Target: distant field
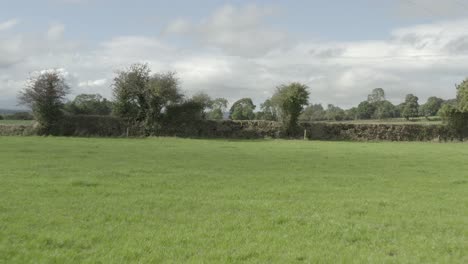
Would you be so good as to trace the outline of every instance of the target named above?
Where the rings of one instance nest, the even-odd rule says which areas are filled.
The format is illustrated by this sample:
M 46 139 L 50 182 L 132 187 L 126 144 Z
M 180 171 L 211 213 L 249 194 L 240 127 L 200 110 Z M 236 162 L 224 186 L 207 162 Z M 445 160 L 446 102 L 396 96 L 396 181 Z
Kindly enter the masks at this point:
M 0 125 L 30 125 L 34 123 L 34 121 L 32 120 L 0 120 Z
M 164 138 L 140 139 L 101 139 L 34 137 L 0 137 L 0 263 L 283 263 L 468 263 L 468 144 L 404 143 L 352 143 L 346 142 L 189 140 Z
M 396 118 L 380 120 L 361 120 L 339 121 L 322 121 L 320 122 L 333 123 L 356 124 L 420 124 L 427 125 L 438 124 L 442 124 L 442 121 L 437 117 L 430 117 L 429 120 L 423 117 L 419 117 L 421 118 L 414 118 L 410 120 L 406 120 L 405 118 Z

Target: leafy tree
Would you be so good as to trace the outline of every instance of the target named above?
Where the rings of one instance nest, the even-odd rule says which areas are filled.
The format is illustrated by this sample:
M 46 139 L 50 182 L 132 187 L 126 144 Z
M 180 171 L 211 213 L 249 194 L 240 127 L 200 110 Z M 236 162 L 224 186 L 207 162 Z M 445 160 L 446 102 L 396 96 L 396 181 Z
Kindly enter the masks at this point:
M 468 137 L 468 112 L 464 112 L 449 104 L 444 104 L 439 111 L 439 116 L 441 116 L 443 121 L 447 124 L 447 127 L 453 131 L 458 136 L 461 141 L 466 137 Z
M 278 87 L 276 92 L 271 99 L 273 104 L 277 107 L 278 113 L 278 118 L 283 124 L 285 131 L 288 135 L 292 135 L 296 129 L 298 125 L 298 119 L 305 106 L 308 104 L 309 94 L 307 86 L 303 84 L 294 82 L 287 85 L 282 85 Z
M 353 107 L 347 110 L 345 110 L 345 120 L 356 120 L 357 118 L 357 107 Z
M 468 112 L 468 78 L 467 78 L 460 84 L 456 86 L 457 90 L 457 104 L 460 111 L 464 112 Z
M 226 112 L 228 103 L 228 100 L 224 98 L 217 98 L 213 100 L 211 106 L 211 112 L 210 110 L 207 114 L 207 118 L 211 120 L 222 120 L 224 117 L 224 112 Z
M 113 92 L 115 100 L 114 105 L 114 111 L 116 115 L 125 119 L 130 125 L 142 124 L 148 133 L 152 133 L 159 128 L 161 121 L 164 117 L 164 112 L 169 106 L 182 102 L 183 96 L 180 91 L 179 82 L 174 73 L 170 72 L 166 73 L 159 73 L 151 75 L 151 72 L 147 64 L 135 64 L 126 70 L 118 72 L 114 80 L 113 88 Z
M 373 90 L 371 94 L 368 95 L 368 102 L 373 103 L 380 102 L 385 100 L 385 91 L 381 88 L 377 88 Z
M 212 107 L 213 101 L 211 97 L 208 94 L 201 92 L 192 96 L 192 101 L 197 103 L 203 106 L 204 110 L 208 109 Z
M 201 120 L 205 118 L 204 110 L 206 106 L 202 102 L 191 99 L 187 101 L 176 104 L 172 104 L 167 107 L 163 120 L 166 125 L 174 125 L 181 126 L 185 125 Z
M 38 132 L 47 135 L 52 134 L 56 134 L 59 123 L 62 117 L 65 98 L 68 93 L 69 93 L 70 89 L 65 79 L 61 73 L 57 71 L 48 71 L 35 77 L 31 77 L 26 87 L 19 93 L 19 102 L 30 107 L 32 110 L 35 118 L 38 122 L 40 127 Z
M 299 118 L 302 121 L 322 121 L 327 119 L 326 112 L 322 105 L 320 104 L 313 104 L 306 107 L 303 112 Z
M 253 101 L 249 98 L 244 98 L 235 102 L 232 106 L 230 110 L 230 119 L 235 120 L 253 120 L 255 117 L 254 110 L 256 107 L 253 103 Z
M 417 117 L 419 113 L 418 109 L 419 111 L 418 97 L 417 97 L 412 94 L 408 94 L 405 99 L 402 115 L 405 119 L 409 120 L 409 118 L 413 117 Z
M 267 99 L 264 103 L 262 103 L 260 107 L 261 111 L 257 113 L 256 118 L 258 120 L 277 121 L 278 119 L 277 108 L 273 103 L 271 99 Z
M 421 114 L 426 117 L 433 116 L 437 115 L 438 112 L 442 106 L 442 105 L 444 102 L 444 100 L 440 98 L 436 97 L 433 96 L 433 97 L 428 98 L 427 102 L 423 105 L 421 107 Z
M 0 120 L 4 120 L 4 119 L 3 115 L 0 115 Z
M 345 119 L 346 115 L 344 110 L 337 106 L 335 106 L 331 104 L 329 104 L 326 111 L 326 115 L 328 120 L 339 121 L 341 121 Z
M 65 106 L 65 111 L 72 114 L 79 115 L 110 115 L 112 111 L 112 103 L 98 94 L 80 94 L 72 101 L 67 103 Z
M 365 120 L 367 119 L 371 119 L 373 116 L 375 112 L 376 108 L 374 104 L 369 102 L 370 101 L 362 101 L 358 106 L 356 110 L 356 115 L 357 119 Z
M 222 98 L 217 98 L 213 100 L 210 96 L 205 93 L 198 93 L 192 97 L 192 101 L 196 102 L 203 106 L 204 114 L 205 118 L 212 120 L 222 120 L 224 116 L 224 112 L 226 111 L 228 102 L 226 99 Z
M 396 117 L 396 113 L 397 111 L 395 106 L 390 102 L 386 100 L 382 101 L 381 101 L 374 103 L 374 104 L 376 108 L 373 117 L 379 119 L 386 119 Z

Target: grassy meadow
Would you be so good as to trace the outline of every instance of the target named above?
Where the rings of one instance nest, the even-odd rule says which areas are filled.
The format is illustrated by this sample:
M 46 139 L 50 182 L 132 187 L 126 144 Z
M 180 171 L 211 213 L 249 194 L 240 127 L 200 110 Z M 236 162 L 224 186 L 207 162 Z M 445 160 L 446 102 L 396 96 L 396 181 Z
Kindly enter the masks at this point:
M 363 143 L 267 140 L 253 141 L 197 140 L 166 138 L 134 139 L 105 139 L 30 137 L 0 137 L 0 263 L 468 263 L 468 144 L 404 143 Z

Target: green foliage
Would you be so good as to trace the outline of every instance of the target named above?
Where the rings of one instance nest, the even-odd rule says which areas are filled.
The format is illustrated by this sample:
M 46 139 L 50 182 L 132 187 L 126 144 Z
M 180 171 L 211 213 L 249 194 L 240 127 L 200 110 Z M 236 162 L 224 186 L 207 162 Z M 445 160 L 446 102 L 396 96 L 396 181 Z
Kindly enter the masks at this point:
M 344 110 L 337 106 L 335 106 L 331 104 L 329 104 L 327 108 L 326 113 L 327 120 L 334 121 L 338 121 L 345 120 L 346 116 L 346 114 Z
M 224 116 L 224 112 L 226 111 L 228 102 L 226 99 L 222 98 L 211 99 L 211 97 L 205 93 L 197 93 L 199 94 L 195 94 L 192 98 L 192 101 L 197 103 L 203 106 L 204 116 L 206 119 L 213 120 L 222 120 Z
M 63 108 L 66 95 L 69 93 L 70 89 L 65 79 L 59 71 L 48 71 L 30 79 L 26 87 L 19 93 L 19 102 L 30 107 L 32 110 L 35 117 L 39 124 L 39 133 L 47 135 L 52 134 L 56 134 L 58 125 L 63 115 Z
M 380 102 L 385 100 L 385 91 L 381 88 L 377 88 L 373 90 L 371 94 L 368 95 L 368 102 L 371 103 L 375 103 Z
M 173 104 L 168 106 L 164 118 L 164 124 L 169 124 L 181 126 L 186 126 L 191 124 L 191 123 L 199 121 L 204 119 L 204 110 L 206 106 L 205 102 L 192 100 L 187 101 L 179 104 Z
M 434 116 L 438 113 L 444 102 L 444 100 L 440 98 L 436 97 L 433 96 L 433 97 L 428 98 L 427 102 L 423 105 L 421 107 L 421 114 L 426 117 Z
M 191 101 L 198 104 L 202 106 L 204 110 L 207 109 L 211 108 L 213 104 L 213 101 L 211 97 L 207 94 L 203 92 L 199 92 L 192 96 L 192 97 Z
M 468 79 L 465 79 L 461 84 L 457 85 L 457 103 L 458 107 L 461 112 L 468 112 Z
M 313 104 L 306 107 L 303 112 L 299 118 L 299 120 L 304 121 L 322 121 L 327 119 L 326 112 L 322 105 L 320 104 Z
M 99 94 L 81 94 L 76 96 L 74 100 L 65 104 L 65 111 L 70 114 L 79 115 L 110 115 L 112 111 L 112 103 L 105 98 L 104 98 Z
M 282 123 L 287 134 L 291 134 L 292 135 L 297 128 L 298 122 L 299 117 L 302 112 L 304 108 L 308 103 L 309 95 L 308 88 L 306 85 L 299 83 L 291 83 L 287 85 L 282 85 L 278 87 L 276 92 L 271 99 L 272 105 L 276 106 L 278 113 L 278 118 Z
M 395 106 L 390 102 L 386 100 L 382 100 L 384 101 L 379 101 L 374 103 L 375 107 L 375 111 L 373 115 L 374 118 L 379 119 L 387 119 L 397 117 L 397 110 Z
M 3 115 L 0 115 L 0 120 L 4 120 L 4 119 Z
M 468 149 L 465 144 L 399 143 L 385 143 L 274 141 L 191 140 L 170 138 L 124 139 L 13 137 L 0 137 L 1 182 L 0 187 L 0 236 L 3 240 L 0 249 L 0 263 L 466 263 L 468 198 L 467 193 Z
M 149 135 L 159 129 L 164 115 L 163 111 L 171 105 L 180 103 L 183 97 L 179 88 L 179 82 L 174 73 L 157 73 L 152 75 L 148 65 L 146 64 L 133 64 L 129 69 L 119 72 L 117 76 L 114 80 L 113 91 L 115 100 L 114 105 L 114 111 L 116 115 L 122 118 L 130 124 L 135 125 L 142 124 Z
M 371 103 L 368 101 L 362 101 L 358 106 L 356 110 L 356 115 L 357 119 L 371 119 L 374 115 L 376 109 L 375 105 Z
M 256 115 L 256 119 L 258 120 L 277 121 L 278 119 L 278 113 L 277 115 L 278 109 L 277 111 L 277 106 L 274 105 L 271 99 L 267 99 L 264 103 L 261 104 L 260 109 L 262 111 L 257 112 Z
M 468 136 L 468 112 L 461 111 L 455 107 L 445 104 L 447 105 L 443 105 L 439 112 L 439 114 L 442 118 L 448 127 L 458 136 L 461 141 Z
M 405 99 L 404 106 L 403 104 L 402 116 L 408 120 L 413 117 L 417 117 L 419 114 L 419 110 L 418 97 L 417 97 L 412 94 L 408 94 Z
M 235 102 L 232 106 L 230 110 L 230 119 L 235 120 L 251 120 L 255 119 L 254 109 L 257 107 L 253 104 L 253 101 L 249 98 L 244 98 Z

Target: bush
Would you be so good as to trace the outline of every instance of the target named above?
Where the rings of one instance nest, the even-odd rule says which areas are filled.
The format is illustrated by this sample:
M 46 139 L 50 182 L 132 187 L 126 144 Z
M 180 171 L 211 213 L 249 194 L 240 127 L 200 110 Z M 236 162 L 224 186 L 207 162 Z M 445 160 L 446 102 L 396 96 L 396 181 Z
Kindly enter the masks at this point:
M 64 136 L 96 137 L 119 137 L 127 135 L 127 128 L 124 124 L 121 119 L 115 117 L 109 116 L 78 115 L 65 115 L 60 123 L 59 128 L 59 135 Z M 129 132 L 135 134 L 131 128 L 128 128 Z

